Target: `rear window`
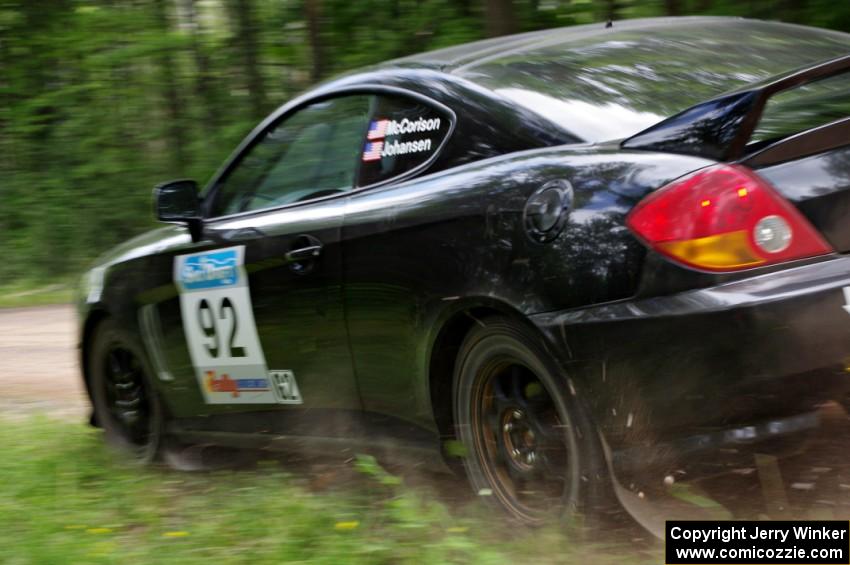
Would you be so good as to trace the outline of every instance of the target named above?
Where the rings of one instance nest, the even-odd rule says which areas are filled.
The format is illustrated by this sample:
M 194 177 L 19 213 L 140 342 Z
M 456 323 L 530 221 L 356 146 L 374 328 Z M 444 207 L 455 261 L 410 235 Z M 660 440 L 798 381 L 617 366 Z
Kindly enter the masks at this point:
M 749 20 L 702 18 L 679 20 L 659 20 L 646 24 L 617 21 L 606 33 L 575 34 L 568 29 L 553 32 L 552 39 L 461 67 L 457 73 L 552 121 L 585 141 L 595 142 L 628 137 L 694 105 L 724 93 L 787 71 L 847 53 L 850 48 L 850 36 L 818 29 Z
M 751 143 L 766 142 L 779 139 L 844 118 L 850 117 L 850 73 L 844 73 L 776 94 L 768 100 L 759 123 L 751 138 Z
M 451 128 L 451 116 L 427 103 L 407 97 L 387 96 L 378 96 L 375 100 L 375 104 L 363 149 L 358 184 L 364 186 L 373 184 L 409 174 L 430 162 L 437 155 Z

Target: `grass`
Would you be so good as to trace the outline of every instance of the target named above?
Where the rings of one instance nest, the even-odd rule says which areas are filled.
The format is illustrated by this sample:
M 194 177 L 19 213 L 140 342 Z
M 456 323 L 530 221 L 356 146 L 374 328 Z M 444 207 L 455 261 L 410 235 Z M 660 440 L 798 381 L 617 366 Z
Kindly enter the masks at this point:
M 0 285 L 0 308 L 23 307 L 71 303 L 74 292 L 72 284 L 65 282 L 59 282 L 51 285 L 38 285 L 30 283 L 19 283 Z
M 123 461 L 119 455 L 103 446 L 101 433 L 85 426 L 35 417 L 25 422 L 0 421 L 0 563 L 271 563 L 295 561 L 322 563 L 543 563 L 566 562 L 620 563 L 636 559 L 602 547 L 577 544 L 564 527 L 515 532 L 493 517 L 484 517 L 475 501 L 468 510 L 451 511 L 426 490 L 407 487 L 367 456 L 353 461 L 359 480 L 320 493 L 309 490 L 307 478 L 285 472 L 278 462 L 262 462 L 253 470 L 189 473 L 154 467 L 143 468 Z

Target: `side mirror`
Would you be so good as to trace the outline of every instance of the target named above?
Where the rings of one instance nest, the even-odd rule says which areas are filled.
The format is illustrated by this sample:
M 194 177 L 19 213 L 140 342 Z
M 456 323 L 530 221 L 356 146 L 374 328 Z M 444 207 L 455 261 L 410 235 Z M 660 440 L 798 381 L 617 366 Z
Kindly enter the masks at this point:
M 197 183 L 193 180 L 184 179 L 166 182 L 156 186 L 154 190 L 154 200 L 157 219 L 163 222 L 176 223 L 185 223 L 188 227 L 193 241 L 197 242 L 202 239 L 203 223 Z

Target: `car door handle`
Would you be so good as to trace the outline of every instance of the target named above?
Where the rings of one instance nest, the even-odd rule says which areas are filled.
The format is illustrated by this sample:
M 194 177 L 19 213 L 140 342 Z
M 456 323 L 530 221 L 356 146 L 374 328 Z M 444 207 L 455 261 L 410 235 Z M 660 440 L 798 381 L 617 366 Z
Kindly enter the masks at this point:
M 285 255 L 285 260 L 292 272 L 297 275 L 306 275 L 312 272 L 317 266 L 317 260 L 321 254 L 323 249 L 323 244 L 319 239 L 311 235 L 302 234 L 295 237 L 292 242 L 290 249 Z
M 286 253 L 285 256 L 286 260 L 291 263 L 314 259 L 320 256 L 322 251 L 323 246 L 319 244 L 317 245 L 311 245 L 294 249 Z

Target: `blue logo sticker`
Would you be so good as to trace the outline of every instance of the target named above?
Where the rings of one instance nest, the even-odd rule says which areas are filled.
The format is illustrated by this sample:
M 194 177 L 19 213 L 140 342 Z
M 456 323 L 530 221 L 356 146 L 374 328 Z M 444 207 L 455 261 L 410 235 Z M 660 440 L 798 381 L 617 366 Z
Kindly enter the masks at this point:
M 196 255 L 186 258 L 179 274 L 179 280 L 187 290 L 208 289 L 232 286 L 236 285 L 239 279 L 238 256 L 236 248 L 227 250 L 215 251 Z

